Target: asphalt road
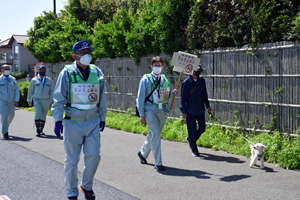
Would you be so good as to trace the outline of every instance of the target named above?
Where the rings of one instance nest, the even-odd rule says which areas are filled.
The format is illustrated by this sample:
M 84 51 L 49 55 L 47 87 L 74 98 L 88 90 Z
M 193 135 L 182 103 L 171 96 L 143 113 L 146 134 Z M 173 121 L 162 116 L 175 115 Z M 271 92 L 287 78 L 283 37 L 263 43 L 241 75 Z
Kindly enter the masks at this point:
M 140 199 L 144 200 L 162 199 L 183 200 L 196 199 L 279 199 L 290 200 L 300 199 L 300 172 L 295 170 L 286 170 L 270 163 L 265 163 L 265 170 L 258 167 L 248 168 L 250 159 L 245 157 L 199 147 L 200 158 L 193 157 L 186 143 L 173 142 L 162 140 L 162 153 L 163 161 L 166 171 L 158 172 L 154 169 L 154 160 L 151 153 L 147 160 L 149 164 L 141 166 L 137 153 L 145 140 L 146 136 L 112 129 L 106 128 L 101 135 L 101 161 L 95 177 L 93 189 L 96 195 L 96 199 L 112 199 L 123 200 Z M 56 200 L 65 199 L 63 165 L 65 156 L 62 139 L 57 139 L 53 132 L 54 122 L 53 118 L 48 116 L 45 129 L 46 136 L 39 138 L 35 136 L 34 113 L 23 110 L 16 110 L 16 115 L 9 129 L 10 140 L 0 140 L 0 195 L 6 195 L 12 200 L 36 200 L 51 199 Z M 83 171 L 83 163 L 82 158 L 79 164 L 79 172 Z M 79 199 L 83 199 L 84 195 L 80 194 Z

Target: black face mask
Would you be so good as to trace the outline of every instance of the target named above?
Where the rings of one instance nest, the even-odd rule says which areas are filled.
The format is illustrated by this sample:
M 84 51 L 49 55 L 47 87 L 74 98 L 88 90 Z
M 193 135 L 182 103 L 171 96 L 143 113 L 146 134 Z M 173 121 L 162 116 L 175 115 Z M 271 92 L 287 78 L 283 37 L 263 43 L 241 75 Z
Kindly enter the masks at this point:
M 194 71 L 193 75 L 197 76 L 197 78 L 198 78 L 201 72 L 199 71 Z

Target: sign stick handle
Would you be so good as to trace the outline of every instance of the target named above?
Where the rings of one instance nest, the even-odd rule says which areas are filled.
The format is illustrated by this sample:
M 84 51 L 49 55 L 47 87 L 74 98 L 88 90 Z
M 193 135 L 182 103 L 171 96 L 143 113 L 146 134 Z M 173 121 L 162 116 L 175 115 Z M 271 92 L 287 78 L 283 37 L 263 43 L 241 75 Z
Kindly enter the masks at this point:
M 183 73 L 182 71 L 178 80 L 177 87 L 176 85 L 176 90 L 178 90 L 180 82 L 181 82 L 181 78 L 182 78 Z M 175 99 L 176 96 L 174 95 L 170 109 L 171 112 L 172 110 Z

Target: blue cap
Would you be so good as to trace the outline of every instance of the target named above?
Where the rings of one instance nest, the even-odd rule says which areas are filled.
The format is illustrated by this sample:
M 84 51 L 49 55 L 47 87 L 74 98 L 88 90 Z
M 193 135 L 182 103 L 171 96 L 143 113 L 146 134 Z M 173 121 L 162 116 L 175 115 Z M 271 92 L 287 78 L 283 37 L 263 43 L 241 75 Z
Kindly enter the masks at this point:
M 92 47 L 91 46 L 90 42 L 86 41 L 88 40 L 83 40 L 81 41 L 80 41 L 74 44 L 72 49 L 73 51 L 73 53 L 79 50 L 85 49 L 87 48 L 91 50 L 92 51 L 96 50 Z
M 39 71 L 41 68 L 45 68 L 46 69 L 45 65 L 39 65 L 38 68 Z
M 200 63 L 197 69 L 198 71 L 200 69 L 202 73 L 204 70 L 201 65 Z

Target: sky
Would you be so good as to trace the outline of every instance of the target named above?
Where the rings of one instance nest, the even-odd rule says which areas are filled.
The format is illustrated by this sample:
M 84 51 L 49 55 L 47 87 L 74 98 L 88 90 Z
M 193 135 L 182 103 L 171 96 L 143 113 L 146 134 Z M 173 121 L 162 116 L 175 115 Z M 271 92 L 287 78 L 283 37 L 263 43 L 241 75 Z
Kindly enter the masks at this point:
M 13 35 L 26 35 L 29 28 L 34 26 L 34 18 L 43 15 L 43 11 L 48 11 L 46 12 L 53 11 L 53 4 L 54 0 L 0 0 L 0 5 L 1 9 L 0 14 L 0 39 L 3 40 L 9 38 Z M 64 9 L 64 5 L 66 5 L 69 0 L 56 0 L 56 13 L 60 13 L 60 10 Z

